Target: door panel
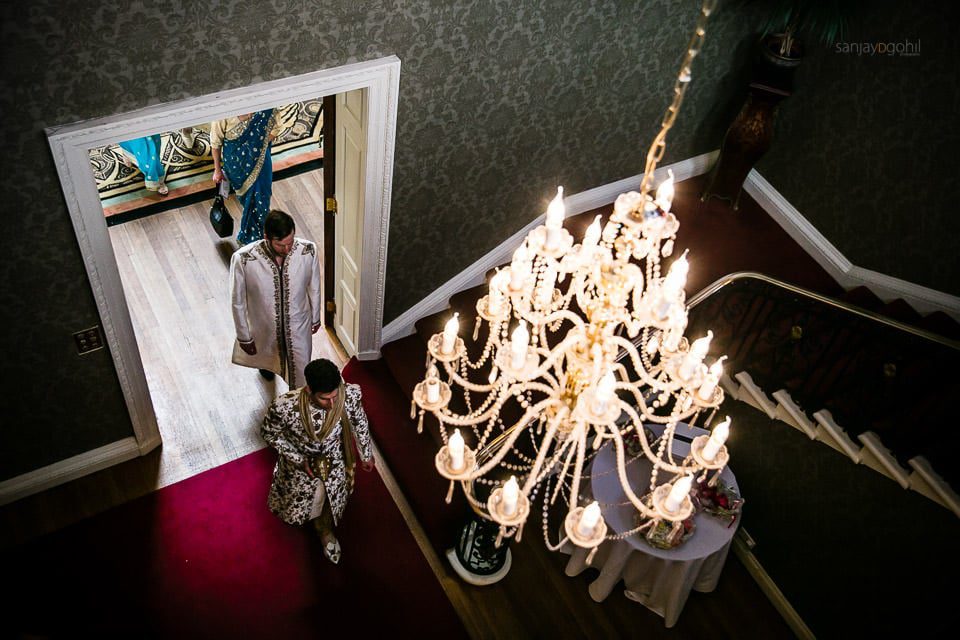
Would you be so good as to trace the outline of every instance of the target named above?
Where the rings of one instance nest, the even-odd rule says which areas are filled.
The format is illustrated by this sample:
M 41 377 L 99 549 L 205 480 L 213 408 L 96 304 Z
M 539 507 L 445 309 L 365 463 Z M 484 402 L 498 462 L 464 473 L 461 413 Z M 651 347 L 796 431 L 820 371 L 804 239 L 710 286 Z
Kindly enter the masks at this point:
M 343 94 L 337 94 L 336 135 L 336 188 L 338 209 L 335 226 L 336 239 L 335 282 L 335 300 L 337 309 L 334 322 L 335 330 L 349 356 L 355 356 L 359 326 L 360 259 L 362 247 L 364 196 L 364 168 L 366 160 L 366 133 L 364 129 L 366 102 L 365 90 L 356 90 Z
M 328 327 L 335 327 L 333 307 L 335 300 L 335 273 L 336 239 L 335 218 L 336 180 L 336 94 L 323 97 L 322 115 L 323 119 L 323 187 L 324 191 L 323 256 L 323 280 L 324 324 Z

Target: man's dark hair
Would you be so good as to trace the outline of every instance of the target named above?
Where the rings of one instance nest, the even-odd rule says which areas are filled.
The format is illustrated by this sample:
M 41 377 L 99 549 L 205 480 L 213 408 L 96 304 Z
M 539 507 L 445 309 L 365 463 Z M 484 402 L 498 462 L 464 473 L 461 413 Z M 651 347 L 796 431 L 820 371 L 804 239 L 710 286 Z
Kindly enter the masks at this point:
M 271 209 L 265 217 L 263 224 L 264 237 L 269 240 L 271 239 L 280 240 L 288 236 L 295 231 L 295 223 L 292 217 L 284 211 L 277 209 Z
M 304 375 L 307 383 L 312 393 L 328 393 L 338 388 L 341 381 L 341 375 L 337 366 L 329 360 L 325 359 L 318 359 L 310 362 L 304 369 Z

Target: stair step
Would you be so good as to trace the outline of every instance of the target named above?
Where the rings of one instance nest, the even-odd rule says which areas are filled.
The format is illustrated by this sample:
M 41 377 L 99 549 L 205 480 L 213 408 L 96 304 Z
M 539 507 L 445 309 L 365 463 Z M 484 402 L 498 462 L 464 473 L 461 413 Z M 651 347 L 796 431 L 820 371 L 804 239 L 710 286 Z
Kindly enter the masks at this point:
M 858 286 L 849 290 L 841 296 L 841 299 L 852 304 L 871 311 L 880 312 L 885 303 L 866 286 Z
M 391 378 L 392 371 L 380 361 L 354 361 L 348 365 L 345 377 L 364 386 L 377 386 L 378 407 L 368 409 L 377 445 L 397 483 L 434 548 L 443 550 L 455 545 L 459 530 L 470 516 L 470 509 L 461 491 L 455 491 L 451 505 L 443 503 L 450 484 L 435 471 L 434 459 L 437 449 L 435 442 L 426 434 L 416 434 L 416 421 L 409 420 L 409 401 Z M 409 361 L 405 365 L 412 369 L 413 363 Z
M 398 386 L 409 401 L 412 397 L 412 392 L 417 383 L 423 379 L 425 372 L 424 368 L 426 360 L 426 345 L 416 333 L 401 339 L 388 343 L 381 348 L 382 357 Z
M 446 323 L 454 312 L 448 308 L 424 317 L 416 321 L 415 325 L 416 334 L 420 337 L 425 347 L 432 335 L 442 332 Z M 464 323 L 461 318 L 461 328 L 460 335 L 464 335 L 464 331 L 463 327 Z
M 940 311 L 936 311 L 922 318 L 916 325 L 920 328 L 935 333 L 941 336 L 955 340 L 960 340 L 960 324 L 944 312 Z
M 417 334 L 414 334 L 382 346 L 381 353 L 388 369 L 396 382 L 397 386 L 405 396 L 408 402 L 412 402 L 413 391 L 417 384 L 424 379 L 426 359 L 426 345 Z M 434 417 L 430 413 L 424 415 L 423 433 L 417 434 L 415 425 L 412 431 L 431 445 L 434 454 L 442 443 L 442 438 L 439 432 L 439 425 Z M 409 416 L 410 408 L 408 403 L 405 414 Z M 411 421 L 416 425 L 416 418 Z
M 903 299 L 899 298 L 885 304 L 880 311 L 885 317 L 908 324 L 915 325 L 924 317 L 919 313 Z
M 455 311 L 459 311 L 462 317 L 469 315 L 476 315 L 476 302 L 482 297 L 488 294 L 489 288 L 489 281 L 454 294 L 450 299 L 450 308 Z

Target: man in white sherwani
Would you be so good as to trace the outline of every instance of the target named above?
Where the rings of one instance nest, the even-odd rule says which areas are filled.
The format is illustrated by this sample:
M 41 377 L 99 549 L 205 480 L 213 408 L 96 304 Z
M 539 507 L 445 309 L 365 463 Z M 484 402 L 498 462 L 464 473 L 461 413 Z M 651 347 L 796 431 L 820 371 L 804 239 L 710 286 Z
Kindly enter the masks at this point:
M 295 236 L 295 223 L 287 213 L 274 209 L 264 219 L 264 238 L 244 246 L 233 254 L 230 267 L 232 309 L 236 335 L 232 361 L 236 364 L 259 369 L 262 376 L 271 381 L 276 373 L 284 378 L 291 389 L 304 385 L 303 369 L 310 362 L 312 353 L 312 336 L 321 326 L 321 277 L 317 249 L 313 242 Z
M 361 391 L 358 385 L 344 383 L 336 365 L 327 359 L 318 359 L 308 364 L 304 372 L 306 386 L 283 394 L 274 400 L 261 426 L 261 437 L 279 453 L 268 498 L 268 508 L 286 523 L 300 525 L 310 522 L 323 542 L 325 555 L 334 563 L 338 563 L 341 553 L 340 545 L 333 532 L 333 527 L 341 521 L 354 481 L 356 450 L 360 455 L 364 470 L 368 471 L 374 468 L 368 420 L 361 403 Z

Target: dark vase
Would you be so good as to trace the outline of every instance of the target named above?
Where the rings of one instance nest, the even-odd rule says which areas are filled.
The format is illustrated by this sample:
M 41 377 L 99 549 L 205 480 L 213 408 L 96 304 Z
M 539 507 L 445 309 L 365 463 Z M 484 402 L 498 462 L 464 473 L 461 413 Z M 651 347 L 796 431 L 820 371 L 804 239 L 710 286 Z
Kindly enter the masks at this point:
M 790 95 L 787 91 L 763 84 L 751 83 L 746 101 L 735 119 L 728 128 L 722 143 L 719 156 L 710 174 L 706 188 L 701 196 L 701 200 L 705 201 L 713 197 L 731 202 L 735 211 L 738 207 L 742 186 L 749 172 L 770 147 L 772 141 L 774 117 L 777 106 L 784 98 Z

